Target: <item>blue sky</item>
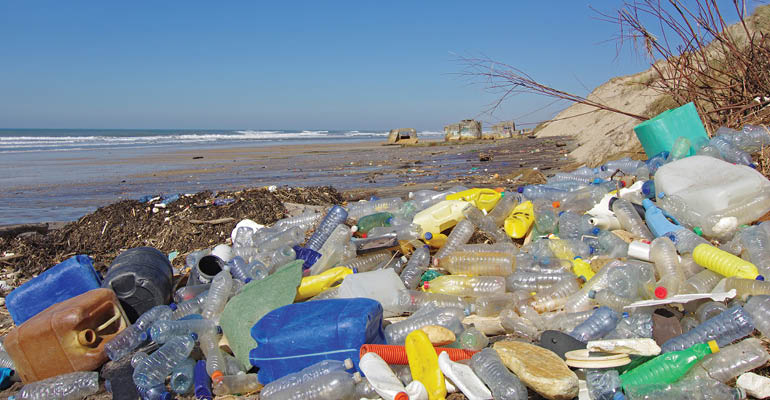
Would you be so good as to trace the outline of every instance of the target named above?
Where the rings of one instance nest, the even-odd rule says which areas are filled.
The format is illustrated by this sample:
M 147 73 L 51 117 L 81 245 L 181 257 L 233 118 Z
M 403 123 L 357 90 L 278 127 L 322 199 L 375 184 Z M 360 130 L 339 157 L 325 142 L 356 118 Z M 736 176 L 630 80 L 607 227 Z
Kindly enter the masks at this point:
M 596 18 L 589 6 L 608 11 L 620 3 L 613 1 L 396 1 L 390 2 L 356 1 L 319 2 L 195 1 L 0 1 L 0 128 L 76 128 L 389 129 L 393 127 L 415 127 L 421 130 L 440 130 L 444 124 L 474 116 L 488 123 L 527 115 L 552 101 L 528 95 L 510 99 L 493 116 L 482 114 L 495 96 L 459 77 L 458 56 L 484 55 L 516 66 L 551 86 L 584 94 L 613 76 L 633 73 L 646 69 L 645 62 L 626 53 L 616 60 L 615 44 L 605 42 L 617 28 Z M 519 118 L 517 122 L 534 122 L 549 118 L 555 107 Z

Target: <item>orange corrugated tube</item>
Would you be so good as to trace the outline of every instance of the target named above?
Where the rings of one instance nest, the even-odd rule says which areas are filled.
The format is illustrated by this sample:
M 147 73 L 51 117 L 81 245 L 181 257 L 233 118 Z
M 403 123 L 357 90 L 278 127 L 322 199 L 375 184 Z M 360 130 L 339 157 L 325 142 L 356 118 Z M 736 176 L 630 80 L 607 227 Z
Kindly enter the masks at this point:
M 408 360 L 404 345 L 399 345 L 365 344 L 361 346 L 360 353 L 360 357 L 369 352 L 377 353 L 387 364 L 404 365 L 408 365 Z M 457 361 L 469 359 L 479 351 L 454 348 L 449 348 L 435 347 L 436 354 L 446 351 L 452 361 Z

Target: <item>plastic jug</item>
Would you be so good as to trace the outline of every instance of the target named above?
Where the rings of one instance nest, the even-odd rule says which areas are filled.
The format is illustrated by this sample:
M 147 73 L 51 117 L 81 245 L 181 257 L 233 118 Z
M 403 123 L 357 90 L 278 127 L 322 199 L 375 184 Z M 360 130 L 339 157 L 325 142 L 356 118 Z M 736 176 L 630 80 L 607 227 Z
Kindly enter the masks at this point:
M 316 275 L 312 275 L 302 278 L 300 285 L 297 290 L 297 295 L 294 301 L 299 301 L 307 299 L 316 295 L 331 287 L 336 283 L 342 280 L 347 276 L 353 273 L 352 269 L 345 267 L 335 267 Z
M 515 207 L 510 215 L 504 220 L 504 228 L 506 233 L 513 238 L 523 238 L 530 230 L 534 222 L 534 205 L 530 200 L 525 202 L 521 203 Z
M 426 333 L 421 330 L 415 330 L 407 336 L 405 346 L 409 364 L 413 380 L 420 381 L 425 387 L 428 393 L 430 400 L 444 400 L 447 394 L 444 376 L 439 366 L 437 354 Z
M 451 194 L 446 196 L 446 200 L 463 200 L 471 203 L 479 209 L 487 212 L 491 211 L 500 200 L 502 196 L 501 192 L 493 189 L 481 188 L 474 188 Z
M 158 250 L 151 247 L 137 247 L 123 252 L 114 259 L 106 275 L 102 286 L 114 290 L 129 319 L 132 323 L 142 314 L 152 307 L 170 302 L 172 293 L 172 278 L 173 270 L 167 256 Z
M 681 136 L 687 138 L 694 146 L 690 148 L 689 155 L 694 155 L 698 144 L 708 142 L 708 136 L 701 121 L 694 104 L 690 102 L 680 107 L 666 111 L 647 121 L 635 126 L 634 130 L 649 159 L 663 151 L 670 151 L 677 138 Z
M 32 382 L 54 376 L 77 371 L 89 371 L 97 369 L 108 360 L 103 346 L 129 325 L 114 292 L 108 289 L 95 289 L 52 306 L 15 328 L 6 336 L 4 344 L 16 367 L 16 372 L 25 383 Z
M 465 207 L 471 206 L 470 203 L 460 200 L 444 200 L 416 214 L 413 219 L 413 223 L 419 225 L 424 233 L 429 233 L 435 235 L 456 225 L 461 220 L 465 218 L 462 211 Z
M 15 289 L 6 298 L 6 306 L 15 324 L 19 325 L 50 306 L 94 289 L 101 287 L 101 278 L 94 269 L 91 258 L 85 255 L 76 255 L 54 266 Z
M 368 298 L 378 301 L 382 306 L 385 317 L 401 315 L 398 306 L 398 297 L 399 291 L 406 289 L 402 281 L 392 268 L 385 269 L 355 274 L 346 276 L 337 293 L 337 298 Z

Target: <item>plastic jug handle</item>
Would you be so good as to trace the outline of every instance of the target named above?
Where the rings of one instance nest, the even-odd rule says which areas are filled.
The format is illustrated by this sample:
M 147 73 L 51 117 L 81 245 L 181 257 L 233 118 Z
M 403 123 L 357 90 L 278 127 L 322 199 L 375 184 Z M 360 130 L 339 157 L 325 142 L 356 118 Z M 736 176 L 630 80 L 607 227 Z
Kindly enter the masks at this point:
M 105 330 L 108 327 L 119 319 L 121 318 L 121 314 L 117 313 L 116 314 L 111 317 L 111 318 L 101 325 L 95 329 L 96 332 L 100 332 Z

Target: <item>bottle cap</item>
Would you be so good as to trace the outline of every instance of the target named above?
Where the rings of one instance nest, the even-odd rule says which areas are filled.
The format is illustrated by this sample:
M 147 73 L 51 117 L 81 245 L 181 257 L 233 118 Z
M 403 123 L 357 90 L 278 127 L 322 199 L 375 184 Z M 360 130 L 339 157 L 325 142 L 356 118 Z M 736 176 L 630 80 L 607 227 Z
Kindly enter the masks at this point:
M 519 193 L 523 193 L 524 189 L 524 187 L 523 186 L 519 186 L 517 189 L 518 194 Z
M 431 240 L 433 236 L 430 232 L 426 232 L 424 235 L 424 238 L 427 240 Z
M 594 299 L 595 299 L 596 293 L 596 291 L 594 290 L 589 290 L 588 295 L 589 298 Z
M 363 233 L 362 235 L 361 233 L 361 238 L 365 238 L 364 239 L 368 237 L 368 234 L 367 233 Z
M 760 281 L 764 281 L 765 279 L 763 275 L 756 275 L 758 276 L 754 279 Z
M 214 383 L 219 382 L 223 377 L 224 376 L 222 372 L 218 370 L 216 371 L 215 371 L 211 374 L 211 378 Z
M 596 227 L 594 227 L 591 231 L 592 234 L 594 235 L 598 235 L 600 232 L 600 228 Z
M 622 314 L 623 319 L 624 318 L 628 318 L 630 315 L 629 313 L 624 311 Z
M 613 394 L 613 400 L 625 400 L 625 397 L 621 391 L 618 391 Z
M 175 303 L 171 303 L 170 302 L 169 307 L 172 311 L 175 311 L 177 308 L 177 304 Z
M 702 236 L 703 234 L 703 232 L 701 228 L 696 226 L 696 227 L 693 228 L 693 232 L 699 236 Z
M 659 286 L 655 288 L 654 292 L 655 296 L 659 299 L 664 299 L 666 298 L 668 293 L 666 288 L 662 286 Z
M 403 392 L 399 392 L 395 395 L 394 400 L 409 400 L 409 397 L 407 393 Z
M 663 198 L 665 197 L 665 193 L 663 192 L 659 192 L 657 196 L 659 198 Z
M 429 281 L 425 281 L 423 284 L 423 289 L 425 290 L 429 290 L 430 286 L 430 285 Z
M 620 187 L 624 188 L 628 185 L 627 184 L 624 180 L 620 180 Z
M 353 233 L 357 232 L 359 228 L 357 227 L 359 226 L 356 225 L 352 226 L 350 230 L 351 230 L 351 233 Z
M 564 215 L 565 211 L 561 211 L 556 215 L 560 217 L 562 216 L 563 213 Z
M 714 353 L 718 353 L 720 350 L 720 349 L 716 341 L 714 340 L 712 340 L 708 342 L 708 345 L 711 350 L 712 354 Z
M 191 333 L 191 338 L 195 341 L 197 342 L 198 340 L 198 336 L 195 332 Z
M 553 202 L 552 203 L 552 207 L 555 208 L 559 208 L 561 204 L 559 201 L 555 201 Z

